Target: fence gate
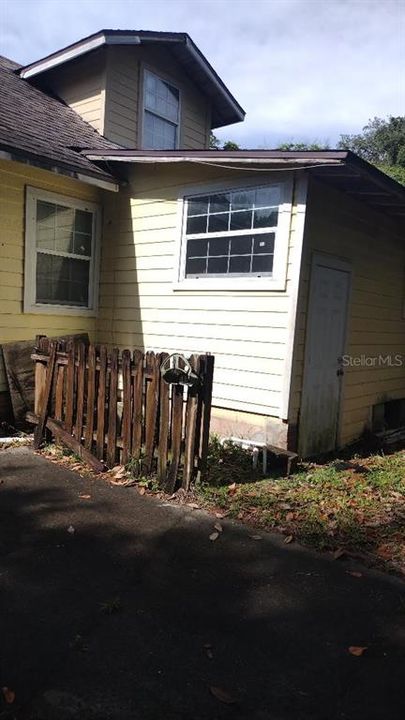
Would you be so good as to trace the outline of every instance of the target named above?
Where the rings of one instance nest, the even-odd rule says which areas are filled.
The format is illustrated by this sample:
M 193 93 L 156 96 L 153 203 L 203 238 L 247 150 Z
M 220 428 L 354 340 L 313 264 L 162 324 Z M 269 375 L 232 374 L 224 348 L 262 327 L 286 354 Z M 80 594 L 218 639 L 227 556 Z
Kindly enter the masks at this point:
M 82 342 L 53 340 L 38 336 L 32 358 L 35 363 L 35 411 L 26 417 L 36 425 L 34 441 L 37 446 L 41 443 L 45 428 L 79 454 L 97 470 L 130 463 L 135 474 L 157 476 L 161 487 L 170 493 L 181 485 L 186 490 L 197 473 L 205 474 L 209 435 L 214 359 L 212 355 L 194 355 L 187 359 L 194 373 L 200 380 L 194 385 L 168 384 L 163 378 L 160 368 L 170 355 L 162 353 L 109 349 L 104 345 L 86 344 Z

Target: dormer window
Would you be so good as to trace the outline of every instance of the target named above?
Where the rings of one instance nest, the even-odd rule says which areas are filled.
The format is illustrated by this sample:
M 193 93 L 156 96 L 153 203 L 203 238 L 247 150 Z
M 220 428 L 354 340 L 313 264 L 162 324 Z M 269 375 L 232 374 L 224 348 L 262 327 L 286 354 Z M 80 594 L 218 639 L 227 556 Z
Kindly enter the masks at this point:
M 144 149 L 174 149 L 178 148 L 179 112 L 180 93 L 177 88 L 145 68 L 144 72 L 143 135 L 142 145 Z

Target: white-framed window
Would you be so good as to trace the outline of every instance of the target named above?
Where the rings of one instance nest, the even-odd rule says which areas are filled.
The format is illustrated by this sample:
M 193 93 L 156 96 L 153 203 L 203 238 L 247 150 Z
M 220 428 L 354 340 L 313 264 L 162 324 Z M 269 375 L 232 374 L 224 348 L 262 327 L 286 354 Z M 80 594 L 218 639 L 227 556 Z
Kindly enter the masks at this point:
M 180 265 L 177 288 L 252 289 L 285 289 L 291 212 L 291 182 L 270 182 L 258 185 L 250 184 L 196 194 L 185 195 L 182 199 L 183 206 L 182 219 Z
M 179 89 L 149 70 L 145 68 L 143 76 L 143 96 L 142 145 L 143 149 L 176 149 L 178 145 L 180 105 L 180 93 Z
M 100 228 L 100 208 L 94 204 L 28 186 L 26 193 L 26 226 L 24 312 L 94 315 L 97 309 L 99 242 Z

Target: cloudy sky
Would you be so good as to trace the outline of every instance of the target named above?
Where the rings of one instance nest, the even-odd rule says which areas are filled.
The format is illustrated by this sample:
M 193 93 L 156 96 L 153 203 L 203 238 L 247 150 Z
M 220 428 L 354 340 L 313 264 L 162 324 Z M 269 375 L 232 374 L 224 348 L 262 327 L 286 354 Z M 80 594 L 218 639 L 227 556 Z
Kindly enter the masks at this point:
M 293 140 L 316 140 L 335 144 L 341 132 L 358 132 L 370 117 L 405 114 L 405 0 L 0 0 L 0 53 L 25 64 L 37 59 L 102 28 L 167 30 L 188 32 L 210 61 L 247 112 L 246 122 L 220 131 L 220 137 L 233 139 L 245 147 L 275 147 L 281 142 Z

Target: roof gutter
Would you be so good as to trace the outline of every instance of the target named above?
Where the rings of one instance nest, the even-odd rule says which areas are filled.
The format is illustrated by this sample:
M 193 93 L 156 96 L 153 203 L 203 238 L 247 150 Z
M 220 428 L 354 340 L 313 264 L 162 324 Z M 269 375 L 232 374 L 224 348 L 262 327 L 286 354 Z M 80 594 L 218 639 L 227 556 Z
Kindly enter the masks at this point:
M 273 157 L 233 157 L 227 156 L 223 157 L 191 155 L 186 154 L 179 156 L 158 155 L 114 154 L 101 151 L 99 154 L 86 151 L 82 153 L 91 161 L 141 163 L 184 163 L 184 162 L 221 165 L 222 164 L 243 165 L 272 164 L 283 165 L 287 166 L 294 165 L 306 166 L 341 165 L 344 160 L 333 158 L 301 158 L 297 157 L 293 158 Z

